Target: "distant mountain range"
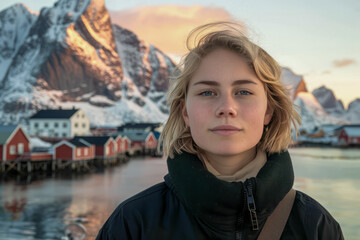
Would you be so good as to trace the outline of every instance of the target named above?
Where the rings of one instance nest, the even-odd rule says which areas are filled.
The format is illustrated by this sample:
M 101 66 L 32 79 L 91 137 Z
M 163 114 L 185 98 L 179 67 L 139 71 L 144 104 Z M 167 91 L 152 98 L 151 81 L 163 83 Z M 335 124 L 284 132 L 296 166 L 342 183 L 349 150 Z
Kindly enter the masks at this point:
M 26 123 L 26 119 L 40 109 L 49 108 L 68 108 L 75 107 L 83 109 L 88 115 L 93 125 L 118 125 L 129 122 L 164 122 L 167 118 L 168 110 L 165 104 L 165 93 L 168 87 L 169 77 L 176 64 L 165 54 L 153 46 L 141 40 L 131 31 L 112 23 L 103 0 L 59 0 L 52 8 L 43 8 L 39 14 L 34 13 L 22 4 L 17 4 L 0 12 L 0 124 L 19 123 Z M 307 91 L 303 76 L 294 74 L 289 68 L 283 68 L 282 80 L 289 89 L 290 96 L 298 106 L 303 119 L 303 128 L 309 129 L 322 124 L 360 123 L 360 99 L 354 100 L 346 111 L 340 101 L 335 98 L 333 92 L 325 87 L 314 90 L 313 93 Z

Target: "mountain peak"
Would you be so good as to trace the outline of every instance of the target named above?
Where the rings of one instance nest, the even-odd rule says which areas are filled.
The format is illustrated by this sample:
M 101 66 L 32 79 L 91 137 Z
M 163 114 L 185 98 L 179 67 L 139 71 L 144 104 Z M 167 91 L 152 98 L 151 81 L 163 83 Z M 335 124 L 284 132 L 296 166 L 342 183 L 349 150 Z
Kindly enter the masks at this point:
M 320 87 L 312 91 L 313 94 L 317 99 L 322 106 L 326 109 L 333 108 L 337 108 L 338 106 L 338 102 L 332 90 L 331 90 L 323 85 L 323 86 Z
M 174 64 L 171 59 L 150 44 L 146 44 L 129 31 L 122 31 L 120 27 L 112 25 L 109 15 L 103 0 L 60 0 L 51 7 L 42 9 L 38 17 L 29 25 L 29 29 L 18 46 L 9 56 L 8 65 L 3 65 L 5 74 L 0 85 L 0 119 L 1 123 L 17 122 L 28 117 L 39 109 L 65 107 L 69 105 L 84 109 L 88 115 L 93 117 L 92 124 L 101 125 L 114 125 L 129 121 L 165 121 L 167 110 L 165 103 L 165 94 L 168 84 L 170 72 L 174 69 Z M 5 39 L 10 43 L 13 39 Z M 17 16 L 14 21 L 20 21 Z
M 298 94 L 298 93 L 303 92 L 307 92 L 306 84 L 302 75 L 295 74 L 290 68 L 286 67 L 282 67 L 281 72 L 282 70 L 281 76 L 281 80 L 282 82 L 286 87 L 289 91 L 289 94 L 292 100 L 294 100 Z

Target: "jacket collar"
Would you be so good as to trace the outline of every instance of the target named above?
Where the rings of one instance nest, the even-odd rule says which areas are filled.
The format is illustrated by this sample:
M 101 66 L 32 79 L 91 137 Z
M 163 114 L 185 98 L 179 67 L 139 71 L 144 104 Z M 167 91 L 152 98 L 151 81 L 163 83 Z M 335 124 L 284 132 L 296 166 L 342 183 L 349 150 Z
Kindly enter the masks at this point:
M 221 226 L 225 229 L 234 227 L 237 216 L 243 212 L 246 205 L 246 199 L 243 182 L 228 182 L 220 180 L 206 170 L 199 158 L 195 155 L 185 152 L 175 155 L 173 159 L 169 158 L 167 160 L 169 173 L 165 178 L 166 183 L 175 193 L 188 210 L 194 217 L 199 219 L 209 226 L 216 224 Z M 253 187 L 253 191 L 257 214 L 261 219 L 265 219 L 293 186 L 294 176 L 291 160 L 287 151 L 285 152 L 268 155 L 266 164 L 261 169 L 256 177 L 245 181 L 252 181 Z

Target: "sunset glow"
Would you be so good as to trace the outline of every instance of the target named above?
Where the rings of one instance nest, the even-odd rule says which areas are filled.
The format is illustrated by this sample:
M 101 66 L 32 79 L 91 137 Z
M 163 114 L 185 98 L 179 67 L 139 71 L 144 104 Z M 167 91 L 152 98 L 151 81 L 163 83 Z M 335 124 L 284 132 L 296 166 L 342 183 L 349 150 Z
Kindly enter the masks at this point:
M 143 39 L 167 53 L 174 54 L 182 54 L 186 52 L 185 40 L 188 34 L 194 27 L 210 22 L 224 20 L 231 20 L 231 16 L 224 8 L 207 7 L 199 5 L 188 6 L 170 5 L 163 5 L 161 6 L 155 6 L 137 7 L 133 9 L 114 12 L 111 13 L 112 22 L 133 31 L 138 35 L 140 39 Z

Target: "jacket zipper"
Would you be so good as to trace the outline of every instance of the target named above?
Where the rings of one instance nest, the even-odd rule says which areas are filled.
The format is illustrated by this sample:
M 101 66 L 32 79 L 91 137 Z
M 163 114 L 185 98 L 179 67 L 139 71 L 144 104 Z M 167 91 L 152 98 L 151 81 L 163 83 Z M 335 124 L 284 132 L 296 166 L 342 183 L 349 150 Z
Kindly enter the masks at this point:
M 254 198 L 253 193 L 253 188 L 252 179 L 245 182 L 245 191 L 247 195 L 247 201 L 248 209 L 250 214 L 250 218 L 252 226 L 252 229 L 256 231 L 257 230 L 259 230 L 258 221 L 256 211 L 256 207 Z
M 240 240 L 245 239 L 244 235 L 244 231 L 240 230 L 243 229 L 244 221 L 244 215 L 246 206 L 246 204 L 249 211 L 252 228 L 254 230 L 259 230 L 257 216 L 256 211 L 256 207 L 254 198 L 253 193 L 253 179 L 248 179 L 250 180 L 245 181 L 244 187 L 243 198 L 243 203 L 242 212 L 238 215 L 237 220 L 236 232 L 235 233 L 236 240 Z

